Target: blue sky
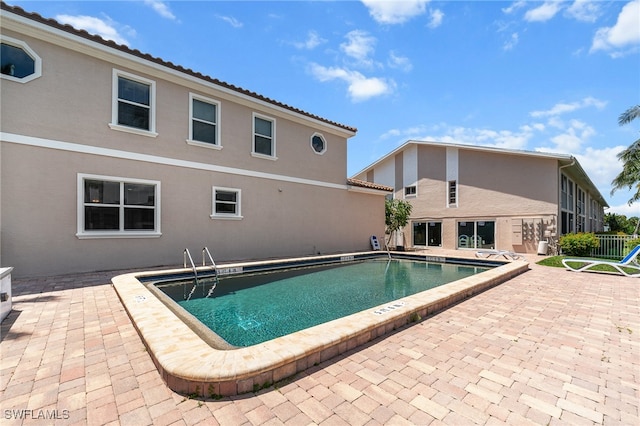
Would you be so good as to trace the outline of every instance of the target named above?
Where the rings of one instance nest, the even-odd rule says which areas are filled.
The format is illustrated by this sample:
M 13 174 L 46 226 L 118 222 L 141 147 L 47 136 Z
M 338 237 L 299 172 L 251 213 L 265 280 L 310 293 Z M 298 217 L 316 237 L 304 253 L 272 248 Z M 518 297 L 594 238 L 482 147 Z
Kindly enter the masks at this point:
M 626 205 L 631 193 L 623 190 L 610 195 L 611 181 L 622 168 L 615 155 L 639 137 L 640 119 L 623 127 L 617 124 L 619 114 L 640 102 L 640 0 L 628 1 L 392 1 L 158 1 L 11 1 L 7 2 L 73 26 L 318 115 L 359 129 L 348 145 L 348 175 L 354 174 L 409 139 L 428 140 L 572 154 L 577 158 L 610 205 L 608 212 L 640 217 L 640 204 Z

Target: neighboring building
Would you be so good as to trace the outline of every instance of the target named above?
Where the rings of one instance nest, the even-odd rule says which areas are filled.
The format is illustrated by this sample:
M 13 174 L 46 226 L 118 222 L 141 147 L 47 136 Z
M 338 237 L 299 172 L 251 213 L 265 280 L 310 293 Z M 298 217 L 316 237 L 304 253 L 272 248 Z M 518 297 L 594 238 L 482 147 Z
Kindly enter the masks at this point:
M 403 231 L 404 239 L 399 244 L 413 248 L 440 247 L 448 249 L 496 249 L 523 252 L 536 252 L 539 242 L 571 232 L 603 231 L 603 209 L 608 205 L 575 158 L 569 155 L 553 154 L 433 142 L 409 141 L 355 175 L 354 178 L 395 188 L 394 197 L 407 200 L 413 205 L 409 227 Z
M 14 267 L 13 277 L 181 264 L 185 247 L 199 260 L 201 248 L 208 246 L 217 261 L 337 252 L 370 249 L 369 236 L 384 232 L 384 197 L 392 189 L 347 179 L 347 141 L 357 129 L 322 118 L 184 68 L 2 3 L 0 21 L 1 34 L 0 211 L 0 265 Z

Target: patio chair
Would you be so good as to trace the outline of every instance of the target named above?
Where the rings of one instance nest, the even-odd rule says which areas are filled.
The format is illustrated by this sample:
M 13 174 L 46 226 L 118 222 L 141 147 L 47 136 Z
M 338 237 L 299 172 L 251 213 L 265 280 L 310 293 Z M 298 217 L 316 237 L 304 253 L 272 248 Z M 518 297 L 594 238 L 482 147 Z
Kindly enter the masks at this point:
M 486 249 L 476 251 L 476 257 L 481 258 L 491 258 L 493 255 L 497 258 L 501 257 L 501 256 L 508 260 L 526 260 L 524 256 L 515 252 L 506 250 Z
M 568 269 L 575 272 L 581 272 L 588 271 L 595 272 L 592 268 L 599 265 L 606 265 L 611 267 L 620 273 L 628 277 L 640 277 L 640 265 L 637 259 L 640 253 L 640 245 L 637 245 L 625 258 L 618 262 L 601 260 L 587 259 L 574 259 L 568 258 L 562 260 L 563 265 Z M 579 263 L 579 266 L 570 266 L 569 263 Z

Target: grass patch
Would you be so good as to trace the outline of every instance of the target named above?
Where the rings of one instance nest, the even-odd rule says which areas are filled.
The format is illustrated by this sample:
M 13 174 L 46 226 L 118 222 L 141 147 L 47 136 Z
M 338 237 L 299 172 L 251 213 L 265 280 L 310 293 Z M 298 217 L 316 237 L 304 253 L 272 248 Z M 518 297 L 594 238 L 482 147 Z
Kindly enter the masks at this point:
M 536 263 L 539 265 L 553 267 L 557 267 L 564 268 L 564 265 L 560 262 L 567 256 L 553 256 L 551 257 L 545 258 L 538 262 Z

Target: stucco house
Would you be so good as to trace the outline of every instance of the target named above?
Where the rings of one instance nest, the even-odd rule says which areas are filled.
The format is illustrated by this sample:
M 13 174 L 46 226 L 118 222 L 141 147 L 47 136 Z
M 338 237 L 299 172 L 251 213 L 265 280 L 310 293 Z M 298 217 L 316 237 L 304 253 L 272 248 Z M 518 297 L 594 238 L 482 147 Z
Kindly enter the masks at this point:
M 384 231 L 384 197 L 392 189 L 347 178 L 347 141 L 357 129 L 315 115 L 255 93 L 59 23 L 2 3 L 0 14 L 1 67 L 0 178 L 0 265 L 14 267 L 14 277 L 181 264 L 184 247 L 190 249 L 196 258 L 206 245 L 217 260 L 247 259 L 370 249 L 369 236 Z
M 540 241 L 546 241 L 571 232 L 594 232 L 603 230 L 604 208 L 609 206 L 576 159 L 570 155 L 502 149 L 468 145 L 410 140 L 353 176 L 356 179 L 394 187 L 394 197 L 409 201 L 413 207 L 409 225 L 405 228 L 399 245 L 409 248 L 443 247 L 449 249 L 498 249 L 525 253 L 538 251 Z

